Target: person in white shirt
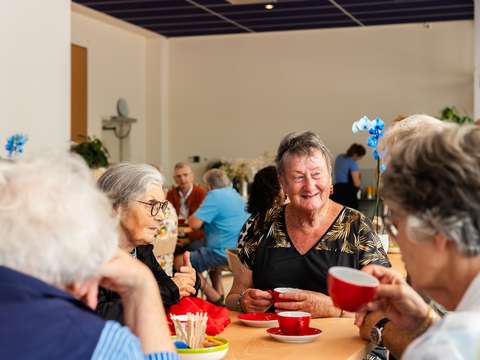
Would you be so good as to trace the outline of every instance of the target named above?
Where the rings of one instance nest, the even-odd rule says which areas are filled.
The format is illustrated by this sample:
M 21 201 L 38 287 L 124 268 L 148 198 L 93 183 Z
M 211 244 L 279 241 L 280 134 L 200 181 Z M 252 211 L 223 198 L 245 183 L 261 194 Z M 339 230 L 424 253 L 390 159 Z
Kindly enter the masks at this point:
M 381 321 L 379 326 L 373 328 L 378 345 L 382 343 L 383 330 L 387 331 L 389 322 L 398 330 L 414 339 L 403 352 L 402 359 L 480 359 L 480 176 L 480 127 L 467 125 L 453 125 L 439 129 L 410 136 L 400 141 L 390 148 L 390 158 L 387 168 L 382 177 L 382 195 L 390 211 L 385 221 L 387 231 L 399 244 L 406 269 L 411 278 L 412 287 L 398 274 L 389 269 L 370 265 L 363 269 L 379 279 L 380 285 L 374 300 L 366 306 L 365 311 L 358 313 L 356 323 L 361 326 L 367 311 L 381 311 L 387 320 Z M 415 290 L 424 292 L 451 312 L 441 319 L 437 317 L 432 309 Z

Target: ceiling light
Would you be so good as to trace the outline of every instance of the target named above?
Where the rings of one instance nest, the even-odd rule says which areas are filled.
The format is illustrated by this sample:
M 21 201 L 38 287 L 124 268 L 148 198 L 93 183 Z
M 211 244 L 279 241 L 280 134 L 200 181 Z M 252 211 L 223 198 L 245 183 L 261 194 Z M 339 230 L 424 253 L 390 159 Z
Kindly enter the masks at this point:
M 266 4 L 265 7 L 266 10 L 272 10 L 274 7 L 274 5 L 272 4 Z

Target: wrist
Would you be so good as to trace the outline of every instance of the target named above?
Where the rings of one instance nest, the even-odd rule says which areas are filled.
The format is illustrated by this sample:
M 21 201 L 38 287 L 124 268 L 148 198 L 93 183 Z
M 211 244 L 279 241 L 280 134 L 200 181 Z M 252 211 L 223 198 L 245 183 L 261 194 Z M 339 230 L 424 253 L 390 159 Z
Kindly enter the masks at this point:
M 237 304 L 236 302 L 237 307 L 241 312 L 245 312 L 245 310 L 243 304 L 243 298 L 248 289 L 246 289 L 241 291 L 237 299 Z
M 428 309 L 423 319 L 416 328 L 413 335 L 414 337 L 415 338 L 420 336 L 427 331 L 427 330 L 436 320 L 436 316 L 435 312 L 432 307 L 428 306 Z

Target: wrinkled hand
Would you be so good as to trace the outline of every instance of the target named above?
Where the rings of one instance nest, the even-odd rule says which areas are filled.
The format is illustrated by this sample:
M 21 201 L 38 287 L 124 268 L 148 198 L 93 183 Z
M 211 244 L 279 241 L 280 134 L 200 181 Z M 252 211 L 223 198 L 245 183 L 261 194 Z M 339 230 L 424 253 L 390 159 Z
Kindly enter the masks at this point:
M 122 250 L 118 250 L 115 256 L 109 261 L 102 266 L 99 272 L 100 280 L 99 284 L 103 287 L 118 293 L 122 298 L 133 294 L 146 288 L 147 287 L 156 286 L 156 283 L 152 273 L 148 267 Z
M 243 296 L 241 300 L 241 305 L 242 309 L 246 312 L 263 312 L 267 310 L 272 304 L 272 295 L 267 291 L 257 290 L 259 289 L 248 288 L 250 289 L 245 290 Z
M 400 329 L 410 331 L 414 331 L 423 321 L 427 315 L 428 311 L 428 306 L 417 292 L 406 283 L 402 276 L 390 269 L 381 266 L 369 265 L 361 270 L 374 276 L 381 282 L 373 301 L 366 305 L 356 316 L 355 325 L 362 326 L 367 311 L 380 311 L 387 317 Z
M 177 271 L 172 279 L 179 289 L 180 296 L 181 298 L 195 294 L 196 292 L 195 288 L 194 288 L 196 280 L 196 271 L 192 266 L 190 260 L 190 254 L 188 251 L 183 254 L 183 266 L 181 266 L 178 272 Z
M 283 293 L 279 295 L 279 298 L 285 301 L 277 302 L 274 305 L 276 309 L 288 311 L 303 311 L 311 313 L 312 317 L 334 317 L 340 315 L 340 310 L 334 307 L 333 303 L 330 297 L 321 293 L 303 290 L 298 290 L 298 291 Z

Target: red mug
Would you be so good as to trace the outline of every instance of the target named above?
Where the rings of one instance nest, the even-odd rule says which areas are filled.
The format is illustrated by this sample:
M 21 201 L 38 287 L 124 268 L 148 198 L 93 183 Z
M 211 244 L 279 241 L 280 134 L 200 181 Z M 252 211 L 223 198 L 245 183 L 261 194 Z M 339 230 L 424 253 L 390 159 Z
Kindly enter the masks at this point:
M 304 335 L 309 328 L 311 313 L 301 311 L 283 311 L 278 313 L 278 319 L 279 325 L 283 335 Z
M 282 294 L 290 292 L 295 292 L 299 290 L 295 288 L 281 287 L 279 287 L 272 290 L 271 293 L 273 298 L 273 302 L 282 302 L 289 301 L 289 300 L 280 298 L 280 294 Z
M 371 275 L 365 272 L 351 268 L 339 266 L 330 267 L 328 274 L 328 292 L 335 306 L 343 310 L 351 312 L 356 312 L 364 305 L 371 301 L 374 297 L 377 291 L 379 285 L 379 281 Z

